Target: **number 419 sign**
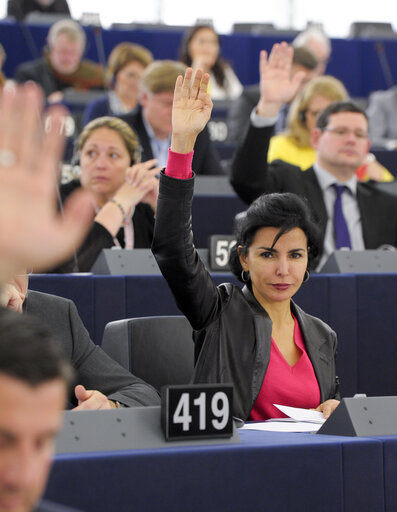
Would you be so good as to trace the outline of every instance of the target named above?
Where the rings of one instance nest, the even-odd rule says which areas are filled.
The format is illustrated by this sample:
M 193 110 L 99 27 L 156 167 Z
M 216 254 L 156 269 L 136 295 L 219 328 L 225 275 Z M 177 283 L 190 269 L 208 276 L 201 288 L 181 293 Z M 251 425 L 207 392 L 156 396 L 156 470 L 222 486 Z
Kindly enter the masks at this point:
M 162 389 L 161 420 L 163 430 L 166 440 L 215 438 L 220 437 L 231 437 L 233 433 L 232 411 L 233 407 L 233 385 L 215 384 L 200 384 L 198 385 L 183 385 L 167 386 Z

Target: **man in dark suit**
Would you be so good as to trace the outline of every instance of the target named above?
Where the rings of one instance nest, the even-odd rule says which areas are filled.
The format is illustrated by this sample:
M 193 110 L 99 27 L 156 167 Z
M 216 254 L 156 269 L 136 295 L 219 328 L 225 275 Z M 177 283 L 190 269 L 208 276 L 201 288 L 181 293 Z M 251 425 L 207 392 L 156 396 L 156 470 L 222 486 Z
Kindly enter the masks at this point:
M 317 160 L 313 167 L 303 172 L 298 168 L 280 160 L 270 164 L 267 163 L 268 145 L 280 107 L 294 93 L 302 77 L 297 76 L 295 81 L 290 81 L 291 51 L 286 44 L 274 45 L 271 55 L 267 58 L 266 52 L 262 52 L 260 65 L 261 75 L 261 96 L 245 140 L 237 152 L 232 167 L 231 182 L 238 195 L 248 204 L 262 193 L 281 192 L 293 192 L 306 198 L 309 202 L 322 233 L 324 242 L 319 268 L 335 248 L 348 247 L 356 250 L 375 249 L 384 244 L 397 245 L 397 198 L 377 189 L 371 183 L 358 183 L 354 172 L 361 164 L 369 150 L 368 123 L 365 113 L 352 102 L 336 102 L 324 110 L 317 119 L 317 128 L 311 133 L 311 142 L 317 153 Z M 342 221 L 344 233 L 348 238 L 342 246 L 338 244 Z
M 51 464 L 54 447 L 54 439 L 62 424 L 62 411 L 65 405 L 68 387 L 72 384 L 73 370 L 49 331 L 35 318 L 27 314 L 22 317 L 14 312 L 0 308 L 0 511 L 37 512 L 73 512 L 71 509 L 46 502 L 38 502 L 44 490 Z
M 19 312 L 25 311 L 40 319 L 45 326 L 49 328 L 76 370 L 78 384 L 75 388 L 74 395 L 70 397 L 71 405 L 77 405 L 77 409 L 106 409 L 125 406 L 127 407 L 156 405 L 160 404 L 158 393 L 152 387 L 130 373 L 113 360 L 98 346 L 93 343 L 78 314 L 76 307 L 72 301 L 56 296 L 34 291 L 28 291 L 28 277 L 25 273 L 17 276 L 3 287 L 3 294 L 2 305 Z
M 183 75 L 186 67 L 184 64 L 170 60 L 154 61 L 147 67 L 142 77 L 140 101 L 140 106 L 133 112 L 120 117 L 129 124 L 138 136 L 141 146 L 141 162 L 155 158 L 160 166 L 165 167 L 167 161 L 172 129 L 171 120 L 174 87 L 177 75 Z M 208 129 L 204 129 L 198 137 L 195 145 L 192 168 L 196 174 L 205 175 L 221 175 L 225 173 L 221 165 L 219 157 L 209 137 Z

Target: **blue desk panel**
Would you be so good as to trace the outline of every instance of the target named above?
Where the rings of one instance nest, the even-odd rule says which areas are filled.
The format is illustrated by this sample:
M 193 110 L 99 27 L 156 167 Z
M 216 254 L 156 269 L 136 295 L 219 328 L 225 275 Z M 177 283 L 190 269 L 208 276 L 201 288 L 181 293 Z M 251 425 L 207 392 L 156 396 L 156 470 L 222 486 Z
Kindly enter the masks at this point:
M 397 352 L 396 348 L 397 330 L 396 300 L 397 292 L 397 275 L 312 275 L 308 282 L 304 283 L 294 299 L 306 312 L 318 317 L 330 325 L 338 335 L 337 373 L 340 378 L 342 396 L 350 396 L 359 392 L 372 396 L 381 395 L 397 395 Z M 73 300 L 93 340 L 100 345 L 105 325 L 110 321 L 131 317 L 180 314 L 169 288 L 162 276 L 104 276 L 82 275 L 32 275 L 29 286 L 33 289 L 63 296 Z M 230 282 L 239 283 L 230 273 L 213 276 L 215 283 Z
M 166 449 L 57 456 L 49 482 L 46 498 L 94 512 L 151 512 L 155 510 L 178 512 L 212 511 L 221 512 L 259 511 L 330 512 L 384 512 L 383 446 L 377 439 L 324 436 L 245 431 L 240 433 L 241 444 L 192 447 L 174 447 Z
M 384 450 L 383 454 L 384 462 L 385 499 L 385 512 L 395 512 L 397 509 L 397 484 L 396 486 L 397 478 L 397 436 L 390 436 L 382 438 Z

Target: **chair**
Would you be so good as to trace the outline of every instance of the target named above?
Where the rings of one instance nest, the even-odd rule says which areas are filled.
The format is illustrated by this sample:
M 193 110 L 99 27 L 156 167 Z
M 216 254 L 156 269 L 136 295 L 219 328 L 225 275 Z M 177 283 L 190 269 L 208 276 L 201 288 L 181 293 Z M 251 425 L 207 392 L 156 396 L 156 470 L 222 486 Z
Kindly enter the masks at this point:
M 387 22 L 352 22 L 350 26 L 349 33 L 348 37 L 353 38 L 391 38 L 393 39 L 397 37 L 397 35 L 394 31 L 391 23 Z
M 189 384 L 194 366 L 194 344 L 192 338 L 192 329 L 186 318 L 181 316 L 160 316 L 154 317 L 133 318 L 111 322 L 106 325 L 102 343 L 102 347 L 105 352 L 122 366 L 160 391 L 162 385 L 181 384 Z

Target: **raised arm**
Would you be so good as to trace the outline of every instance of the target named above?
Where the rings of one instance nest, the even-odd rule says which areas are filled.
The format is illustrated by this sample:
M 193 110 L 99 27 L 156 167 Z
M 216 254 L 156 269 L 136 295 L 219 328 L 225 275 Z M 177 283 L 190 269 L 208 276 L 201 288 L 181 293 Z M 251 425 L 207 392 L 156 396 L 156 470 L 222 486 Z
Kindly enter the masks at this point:
M 266 50 L 262 50 L 260 54 L 259 68 L 260 76 L 260 98 L 255 112 L 261 117 L 270 118 L 278 116 L 280 110 L 282 105 L 291 101 L 294 97 L 305 75 L 304 71 L 296 73 L 291 79 L 291 71 L 293 55 L 293 48 L 283 41 L 281 44 L 275 43 L 268 57 Z
M 18 268 L 32 266 L 38 271 L 66 259 L 81 242 L 91 222 L 93 210 L 89 196 L 84 193 L 75 194 L 67 203 L 62 216 L 57 212 L 56 201 L 56 193 L 58 169 L 63 145 L 62 122 L 65 113 L 63 109 L 53 108 L 49 113 L 52 121 L 47 124 L 47 130 L 43 130 L 43 120 L 41 116 L 43 99 L 38 87 L 31 83 L 17 88 L 4 88 L 0 101 L 0 283 L 15 274 Z
M 210 116 L 212 103 L 207 91 L 209 76 L 199 70 L 192 81 L 192 69 L 187 69 L 184 78 L 178 77 L 175 88 L 173 112 L 173 128 L 171 149 L 166 169 L 160 178 L 160 188 L 152 249 L 160 268 L 172 291 L 179 307 L 196 330 L 208 324 L 217 312 L 217 305 L 220 304 L 218 290 L 202 263 L 193 245 L 193 236 L 191 232 L 191 209 L 193 194 L 193 184 L 191 162 L 195 140 L 198 134 L 204 127 Z
M 282 105 L 289 102 L 295 95 L 304 77 L 304 72 L 296 73 L 291 80 L 291 71 L 293 52 L 293 48 L 284 43 L 274 45 L 269 56 L 266 51 L 261 51 L 259 64 L 260 74 L 260 98 L 255 110 L 255 126 L 251 121 L 250 126 L 243 143 L 238 149 L 232 162 L 231 182 L 238 195 L 247 203 L 251 202 L 262 193 L 280 191 L 277 184 L 277 180 L 268 172 L 267 155 L 270 138 L 273 134 L 273 127 Z
M 175 85 L 172 118 L 172 126 L 171 151 L 184 154 L 193 151 L 194 146 L 197 136 L 204 128 L 210 118 L 213 104 L 207 91 L 208 87 L 209 77 L 207 73 L 203 74 L 201 70 L 197 70 L 192 81 L 192 69 L 188 68 L 185 73 L 185 77 L 179 76 Z

